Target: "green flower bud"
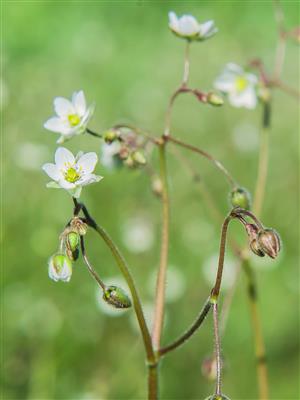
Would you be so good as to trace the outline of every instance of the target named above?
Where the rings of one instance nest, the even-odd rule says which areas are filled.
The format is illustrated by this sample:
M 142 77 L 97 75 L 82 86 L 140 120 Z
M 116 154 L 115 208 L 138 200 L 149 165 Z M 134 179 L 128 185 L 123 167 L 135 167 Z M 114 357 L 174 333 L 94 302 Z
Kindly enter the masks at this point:
M 225 103 L 224 102 L 223 98 L 219 95 L 215 93 L 212 92 L 207 94 L 207 98 L 206 101 L 210 104 L 214 106 L 221 106 Z
M 146 163 L 146 159 L 144 155 L 141 151 L 134 151 L 131 156 L 133 160 L 136 164 L 143 165 L 147 164 Z
M 265 254 L 261 249 L 258 243 L 257 239 L 253 239 L 250 243 L 249 246 L 252 252 L 260 257 L 264 257 L 265 255 Z
M 108 286 L 105 290 L 103 294 L 103 300 L 105 301 L 116 308 L 130 308 L 131 306 L 131 300 L 122 288 L 112 285 L 113 286 Z
M 205 400 L 230 400 L 229 397 L 228 397 L 223 394 L 219 395 L 215 394 L 216 395 L 212 395 L 206 398 Z
M 72 264 L 69 258 L 65 255 L 60 253 L 56 253 L 49 259 L 48 266 L 48 273 L 50 278 L 55 281 L 60 281 L 67 282 L 71 279 L 72 271 Z
M 108 130 L 103 133 L 103 138 L 105 142 L 110 144 L 111 143 L 116 140 L 119 136 L 118 132 L 116 130 L 112 129 Z
M 74 251 L 78 248 L 80 240 L 79 235 L 77 232 L 72 232 L 74 231 L 70 232 L 69 232 L 66 237 L 66 245 L 70 250 Z
M 268 228 L 264 228 L 266 229 L 263 229 L 258 232 L 258 236 L 257 238 L 260 249 L 270 257 L 274 259 L 276 258 L 279 252 L 281 247 L 281 243 L 280 238 L 278 234 L 275 230 Z
M 249 193 L 246 189 L 242 188 L 235 188 L 230 194 L 230 202 L 233 207 L 239 207 L 244 209 L 249 210 L 251 205 L 251 198 Z

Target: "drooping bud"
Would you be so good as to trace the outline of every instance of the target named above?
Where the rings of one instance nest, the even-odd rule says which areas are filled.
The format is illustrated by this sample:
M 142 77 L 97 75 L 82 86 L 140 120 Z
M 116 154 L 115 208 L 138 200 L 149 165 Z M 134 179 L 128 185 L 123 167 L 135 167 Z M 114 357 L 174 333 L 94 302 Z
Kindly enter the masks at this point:
M 74 217 L 71 222 L 70 225 L 71 229 L 78 233 L 80 236 L 84 236 L 86 234 L 88 227 L 86 223 L 81 220 L 82 219 L 78 217 Z
M 217 370 L 216 365 L 216 358 L 213 356 L 205 359 L 204 360 L 202 363 L 201 370 L 204 377 L 210 381 L 215 381 L 216 379 Z
M 103 138 L 105 142 L 109 144 L 116 140 L 119 136 L 119 132 L 114 129 L 109 129 L 103 133 Z
M 258 241 L 257 239 L 253 239 L 250 243 L 249 246 L 252 252 L 258 256 L 260 257 L 264 257 L 265 255 L 265 254 L 261 249 L 258 243 Z
M 215 106 L 221 106 L 225 103 L 224 102 L 223 98 L 219 95 L 215 93 L 211 92 L 207 94 L 207 102 L 212 105 Z
M 229 400 L 231 399 L 223 394 L 219 395 L 215 394 L 216 395 L 212 395 L 206 398 L 205 400 Z
M 233 207 L 239 207 L 248 210 L 250 209 L 251 202 L 251 198 L 249 193 L 246 189 L 239 187 L 240 188 L 235 188 L 230 194 L 230 202 Z
M 130 308 L 131 306 L 131 300 L 122 288 L 112 285 L 113 286 L 108 286 L 105 290 L 103 294 L 103 300 L 107 302 L 109 304 L 116 308 Z
M 137 164 L 140 165 L 145 165 L 146 163 L 146 159 L 144 155 L 141 151 L 134 151 L 131 156 L 133 161 Z
M 275 258 L 276 258 L 279 252 L 281 247 L 281 243 L 280 238 L 277 232 L 274 230 L 270 228 L 266 228 L 264 229 L 263 229 L 258 232 L 258 236 L 257 238 L 260 249 L 270 257 L 274 259 Z
M 156 196 L 160 197 L 162 195 L 163 189 L 163 185 L 161 180 L 159 176 L 155 176 L 152 178 L 151 187 L 153 192 Z
M 71 278 L 72 272 L 72 264 L 69 258 L 65 255 L 60 253 L 56 253 L 49 259 L 48 266 L 48 272 L 49 276 L 52 280 L 57 281 L 69 282 Z
M 71 261 L 75 261 L 78 259 L 79 255 L 79 249 L 80 237 L 78 233 L 73 231 L 67 233 L 65 241 L 66 249 L 66 253 L 68 257 Z

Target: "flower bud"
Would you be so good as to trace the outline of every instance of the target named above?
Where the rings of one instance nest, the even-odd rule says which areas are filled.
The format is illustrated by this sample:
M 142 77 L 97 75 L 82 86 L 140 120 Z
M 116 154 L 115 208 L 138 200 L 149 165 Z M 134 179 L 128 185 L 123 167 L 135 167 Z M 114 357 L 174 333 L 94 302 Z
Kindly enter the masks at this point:
M 163 189 L 163 185 L 161 180 L 159 176 L 155 176 L 152 178 L 151 187 L 153 192 L 156 196 L 160 197 L 162 195 Z
M 108 130 L 103 133 L 103 138 L 105 142 L 109 144 L 116 140 L 119 136 L 118 132 L 116 130 L 112 129 Z
M 79 248 L 78 248 L 73 251 L 70 249 L 66 247 L 66 254 L 68 258 L 72 261 L 76 261 L 78 259 L 79 255 Z
M 228 397 L 223 394 L 219 395 L 215 394 L 216 395 L 212 395 L 206 398 L 205 400 L 230 400 L 229 397 Z
M 135 165 L 135 163 L 132 157 L 131 156 L 130 154 L 123 162 L 125 166 L 130 167 L 128 168 L 133 168 Z
M 141 151 L 134 151 L 131 156 L 134 162 L 139 165 L 145 165 L 146 163 L 146 159 L 144 155 Z
M 252 252 L 260 257 L 264 257 L 265 255 L 265 254 L 261 249 L 258 243 L 257 239 L 253 239 L 250 243 L 249 246 Z
M 84 222 L 82 221 L 80 217 L 74 217 L 71 222 L 70 225 L 71 229 L 78 233 L 80 236 L 84 236 L 86 234 L 88 227 L 88 225 Z
M 233 207 L 239 207 L 248 210 L 250 209 L 251 200 L 249 192 L 246 189 L 242 188 L 235 188 L 230 194 L 230 202 Z
M 103 300 L 105 301 L 116 308 L 130 308 L 131 306 L 131 300 L 122 288 L 112 285 L 113 286 L 108 286 L 105 290 L 103 294 Z
M 71 278 L 72 272 L 72 264 L 69 258 L 66 255 L 59 253 L 54 254 L 49 260 L 48 265 L 48 272 L 49 276 L 52 280 L 57 281 L 69 282 Z
M 68 233 L 66 237 L 66 246 L 72 251 L 76 251 L 74 250 L 78 249 L 80 240 L 79 235 L 77 232 L 72 231 Z
M 276 258 L 280 250 L 281 245 L 280 240 L 280 238 L 278 234 L 275 230 L 268 228 L 267 228 L 260 230 L 258 233 L 258 238 L 257 238 L 260 249 L 270 257 L 274 259 L 275 258 Z
M 207 97 L 206 101 L 210 104 L 214 106 L 221 106 L 225 103 L 224 102 L 223 98 L 219 95 L 215 93 L 211 92 L 207 94 Z

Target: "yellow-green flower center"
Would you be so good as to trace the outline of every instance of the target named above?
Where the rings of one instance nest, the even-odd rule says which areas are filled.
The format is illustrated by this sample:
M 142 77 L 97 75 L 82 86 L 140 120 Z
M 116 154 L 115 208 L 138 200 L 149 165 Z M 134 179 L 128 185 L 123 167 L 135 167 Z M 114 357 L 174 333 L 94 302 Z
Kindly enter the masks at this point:
M 248 85 L 248 81 L 245 77 L 241 76 L 238 76 L 235 81 L 235 86 L 237 91 L 240 92 L 244 91 Z
M 69 122 L 71 126 L 77 126 L 80 122 L 80 117 L 76 114 L 70 114 L 68 117 Z
M 69 182 L 73 183 L 77 181 L 80 177 L 80 176 L 75 169 L 71 167 L 71 168 L 68 169 L 65 173 L 65 179 Z

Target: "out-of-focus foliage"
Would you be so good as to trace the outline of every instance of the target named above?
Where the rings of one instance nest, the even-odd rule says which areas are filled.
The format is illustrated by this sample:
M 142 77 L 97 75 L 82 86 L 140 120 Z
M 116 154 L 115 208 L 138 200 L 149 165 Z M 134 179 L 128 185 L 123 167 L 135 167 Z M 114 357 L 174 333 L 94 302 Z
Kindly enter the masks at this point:
M 200 20 L 214 19 L 220 32 L 207 42 L 194 44 L 191 50 L 191 81 L 193 86 L 206 90 L 211 89 L 213 80 L 229 60 L 244 65 L 253 57 L 262 57 L 270 71 L 274 60 L 276 29 L 271 2 L 240 1 L 219 2 L 15 2 L 11 1 L 3 3 L 3 53 L 4 75 L 2 79 L 3 111 L 4 206 L 2 226 L 4 235 L 2 265 L 4 273 L 3 342 L 4 358 L 3 399 L 140 399 L 145 397 L 144 349 L 135 324 L 133 312 L 108 309 L 80 259 L 76 264 L 70 284 L 55 283 L 47 277 L 47 260 L 57 249 L 59 235 L 72 213 L 71 197 L 64 191 L 46 189 L 47 178 L 40 168 L 44 162 L 52 161 L 58 136 L 43 129 L 42 124 L 52 113 L 52 99 L 58 95 L 69 97 L 74 90 L 84 89 L 89 102 L 96 101 L 96 111 L 90 127 L 100 132 L 117 122 L 132 122 L 160 135 L 163 129 L 164 115 L 168 98 L 181 79 L 184 43 L 169 33 L 167 13 L 172 9 L 179 14 L 190 11 Z M 299 282 L 298 265 L 298 145 L 298 105 L 295 99 L 277 91 L 274 95 L 269 174 L 263 213 L 263 222 L 280 232 L 284 250 L 277 261 L 254 258 L 259 288 L 259 302 L 267 350 L 272 399 L 298 399 Z M 170 273 L 164 343 L 176 337 L 194 318 L 209 291 L 211 277 L 215 274 L 220 229 L 211 216 L 199 189 L 170 151 L 168 161 L 170 174 L 171 218 Z M 146 313 L 151 318 L 155 274 L 159 258 L 160 202 L 151 194 L 149 177 L 141 172 L 124 171 L 109 173 L 98 164 L 96 172 L 104 176 L 103 181 L 85 189 L 82 197 L 95 217 L 111 234 L 124 252 L 139 287 Z M 172 128 L 174 135 L 208 150 L 225 164 L 242 186 L 253 192 L 256 174 L 261 108 L 251 111 L 234 109 L 226 103 L 222 108 L 203 106 L 191 97 L 182 95 L 175 107 Z M 232 399 L 254 399 L 257 395 L 253 343 L 244 275 L 241 275 L 223 342 L 225 363 L 224 390 Z M 163 399 L 201 399 L 212 393 L 212 383 L 206 382 L 201 373 L 202 360 L 213 350 L 212 321 L 210 316 L 201 330 L 190 342 L 162 362 L 160 387 Z M 222 176 L 206 160 L 191 156 L 190 160 L 211 192 L 223 214 L 228 210 L 228 187 Z M 113 285 L 120 283 L 115 263 L 106 247 L 93 232 L 88 232 L 87 247 L 91 259 L 101 276 Z M 290 86 L 298 87 L 298 46 L 289 43 L 282 77 Z M 100 142 L 95 138 L 83 135 L 66 144 L 71 151 L 100 151 Z M 288 27 L 297 26 L 297 3 L 283 2 Z M 233 255 L 228 252 L 226 270 L 227 277 L 222 294 L 230 287 L 235 264 Z M 241 241 L 245 237 L 236 223 L 229 233 Z

